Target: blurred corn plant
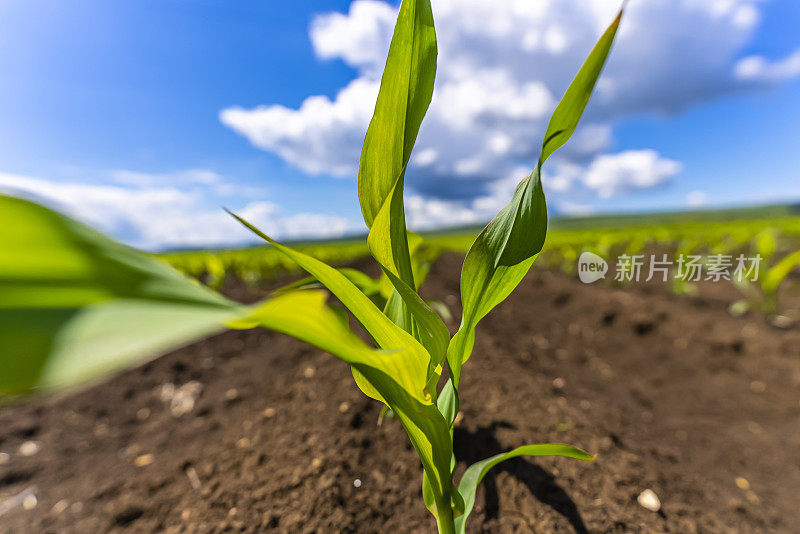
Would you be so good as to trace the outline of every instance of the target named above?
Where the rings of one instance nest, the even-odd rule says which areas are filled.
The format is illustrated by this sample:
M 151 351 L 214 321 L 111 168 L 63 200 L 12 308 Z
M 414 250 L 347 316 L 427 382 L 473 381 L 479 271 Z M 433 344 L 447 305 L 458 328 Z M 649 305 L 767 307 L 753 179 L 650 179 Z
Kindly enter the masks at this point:
M 747 276 L 732 277 L 733 283 L 739 288 L 745 298 L 734 302 L 730 307 L 730 312 L 735 315 L 742 315 L 751 310 L 760 310 L 774 324 L 778 326 L 787 326 L 796 319 L 792 314 L 797 315 L 797 311 L 791 312 L 787 315 L 779 315 L 779 291 L 782 285 L 789 281 L 789 276 L 800 264 L 800 250 L 785 255 L 778 260 L 779 238 L 777 233 L 772 229 L 765 229 L 754 240 L 754 251 L 760 265 L 758 273 L 754 272 Z
M 238 216 L 232 215 L 332 293 L 345 308 L 327 303 L 328 292 L 296 285 L 255 306 L 243 306 L 228 300 L 147 255 L 124 246 L 68 218 L 28 201 L 0 196 L 0 209 L 9 223 L 0 229 L 0 394 L 11 395 L 62 388 L 96 378 L 154 356 L 167 349 L 223 329 L 261 327 L 281 332 L 315 346 L 349 363 L 357 386 L 368 396 L 385 405 L 404 428 L 421 461 L 423 499 L 442 533 L 464 532 L 478 486 L 489 469 L 507 459 L 520 456 L 561 456 L 591 461 L 592 456 L 576 448 L 559 444 L 527 445 L 468 466 L 457 485 L 454 480 L 453 426 L 459 405 L 459 388 L 463 367 L 473 353 L 477 324 L 513 291 L 532 266 L 545 241 L 548 214 L 541 182 L 542 165 L 573 135 L 609 53 L 622 16 L 621 10 L 594 48 L 553 113 L 544 138 L 541 155 L 532 172 L 520 182 L 509 204 L 480 232 L 467 253 L 461 275 L 462 321 L 453 339 L 441 318 L 416 292 L 432 260 L 423 256 L 418 237 L 407 232 L 403 200 L 405 169 L 433 92 L 437 52 L 433 15 L 429 0 L 402 0 L 373 116 L 366 135 L 359 166 L 358 197 L 369 232 L 367 246 L 384 275 L 377 281 L 351 271 L 338 270 L 304 252 L 280 244 Z M 350 330 L 348 310 L 369 336 L 369 344 Z

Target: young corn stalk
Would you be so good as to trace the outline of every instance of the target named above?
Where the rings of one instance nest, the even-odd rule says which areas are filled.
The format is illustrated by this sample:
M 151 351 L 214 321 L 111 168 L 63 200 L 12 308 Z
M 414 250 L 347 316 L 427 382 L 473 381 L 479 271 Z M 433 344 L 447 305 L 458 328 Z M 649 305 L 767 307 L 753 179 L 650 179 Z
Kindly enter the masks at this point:
M 761 267 L 757 277 L 755 271 L 749 276 L 733 277 L 732 280 L 746 298 L 735 302 L 730 307 L 730 312 L 734 315 L 743 315 L 752 309 L 761 311 L 772 323 L 780 326 L 786 322 L 779 314 L 779 291 L 784 282 L 800 264 L 800 250 L 790 254 L 775 262 L 775 257 L 778 246 L 775 235 L 770 229 L 760 233 L 755 239 L 755 250 L 757 254 L 757 259 Z
M 0 395 L 11 396 L 72 386 L 129 366 L 176 346 L 224 329 L 261 327 L 281 332 L 316 346 L 349 364 L 357 386 L 368 396 L 385 405 L 404 428 L 423 466 L 422 486 L 425 505 L 434 516 L 440 533 L 462 533 L 474 504 L 477 487 L 489 469 L 502 461 L 519 456 L 562 456 L 590 461 L 593 457 L 577 448 L 559 444 L 527 445 L 468 466 L 457 485 L 454 479 L 453 427 L 459 404 L 459 389 L 463 367 L 473 353 L 477 323 L 510 294 L 528 272 L 544 243 L 547 226 L 546 204 L 541 182 L 542 165 L 573 135 L 608 55 L 622 16 L 621 11 L 593 49 L 551 117 L 536 167 L 519 184 L 510 202 L 478 235 L 466 256 L 461 275 L 462 321 L 452 340 L 442 318 L 416 293 L 423 274 L 411 260 L 417 237 L 407 231 L 403 203 L 404 174 L 415 140 L 433 93 L 437 51 L 430 0 L 402 0 L 373 117 L 365 138 L 359 169 L 358 196 L 369 232 L 368 247 L 385 276 L 386 301 L 381 308 L 354 283 L 352 273 L 339 271 L 306 254 L 281 245 L 238 216 L 234 217 L 308 272 L 344 305 L 370 336 L 368 344 L 350 330 L 346 311 L 328 304 L 326 291 L 292 287 L 255 306 L 241 306 L 186 278 L 164 264 L 37 204 L 10 197 L 0 197 L 0 210 L 9 223 L 0 227 Z M 449 376 L 443 380 L 444 366 L 449 367 Z

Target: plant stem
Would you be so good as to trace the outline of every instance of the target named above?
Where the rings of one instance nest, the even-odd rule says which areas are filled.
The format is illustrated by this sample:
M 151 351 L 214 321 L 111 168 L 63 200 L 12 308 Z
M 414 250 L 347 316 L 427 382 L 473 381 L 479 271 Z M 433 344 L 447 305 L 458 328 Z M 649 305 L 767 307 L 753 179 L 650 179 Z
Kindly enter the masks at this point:
M 438 530 L 439 534 L 455 534 L 455 527 L 452 516 L 446 519 L 442 517 L 437 523 Z
M 452 509 L 449 502 L 449 497 L 446 502 L 437 504 L 437 526 L 439 534 L 455 534 L 455 527 Z

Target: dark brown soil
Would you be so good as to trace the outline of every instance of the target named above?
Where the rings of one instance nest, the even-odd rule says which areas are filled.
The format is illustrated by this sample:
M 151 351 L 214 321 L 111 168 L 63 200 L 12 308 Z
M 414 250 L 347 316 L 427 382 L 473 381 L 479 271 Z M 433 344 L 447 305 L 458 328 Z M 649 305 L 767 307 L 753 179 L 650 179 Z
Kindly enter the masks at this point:
M 757 317 L 732 318 L 725 309 L 736 296 L 732 289 L 711 288 L 703 298 L 673 298 L 663 288 L 641 285 L 625 289 L 582 285 L 575 277 L 536 269 L 513 297 L 481 324 L 475 354 L 466 367 L 462 395 L 463 420 L 456 429 L 457 454 L 462 465 L 525 443 L 559 442 L 577 445 L 599 455 L 593 464 L 564 459 L 521 459 L 505 463 L 485 479 L 470 525 L 470 532 L 796 532 L 800 523 L 800 332 L 776 330 Z M 18 533 L 75 532 L 434 532 L 436 526 L 421 502 L 419 463 L 400 427 L 389 422 L 376 426 L 379 408 L 356 390 L 346 365 L 300 343 L 267 331 L 229 332 L 175 352 L 91 389 L 56 399 L 41 399 L 0 412 L 0 450 L 10 455 L 0 467 L 0 531 Z M 458 257 L 445 257 L 436 266 L 427 285 L 427 295 L 446 302 L 457 316 Z M 162 397 L 165 383 L 179 387 L 194 380 L 203 387 L 191 412 L 175 417 Z M 652 489 L 664 503 L 660 513 L 649 512 L 636 502 L 644 489 Z M 16 507 L 3 511 L 4 501 L 27 490 L 38 499 Z M 39 444 L 38 453 L 25 457 L 18 449 L 29 440 Z

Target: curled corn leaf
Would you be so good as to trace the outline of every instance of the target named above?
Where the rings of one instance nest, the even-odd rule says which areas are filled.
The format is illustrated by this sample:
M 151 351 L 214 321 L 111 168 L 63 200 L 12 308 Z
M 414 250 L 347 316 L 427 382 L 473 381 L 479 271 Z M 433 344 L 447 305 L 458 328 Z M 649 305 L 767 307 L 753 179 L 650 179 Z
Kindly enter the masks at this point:
M 456 532 L 464 534 L 466 521 L 473 508 L 477 489 L 479 484 L 491 468 L 504 461 L 521 456 L 558 456 L 587 461 L 592 461 L 594 457 L 579 449 L 567 445 L 553 444 L 539 444 L 519 447 L 509 452 L 500 454 L 475 463 L 468 467 L 461 479 L 458 488 L 464 500 L 465 508 L 464 514 L 455 519 Z
M 463 313 L 461 327 L 450 343 L 447 358 L 457 388 L 459 382 L 461 367 L 469 358 L 473 350 L 476 326 L 483 317 L 509 295 L 527 273 L 544 243 L 547 227 L 546 203 L 541 183 L 541 168 L 545 161 L 572 136 L 578 124 L 611 48 L 622 16 L 621 12 L 602 36 L 572 82 L 552 115 L 544 139 L 541 156 L 535 170 L 518 185 L 511 201 L 481 232 L 468 252 L 462 271 L 461 290 Z

